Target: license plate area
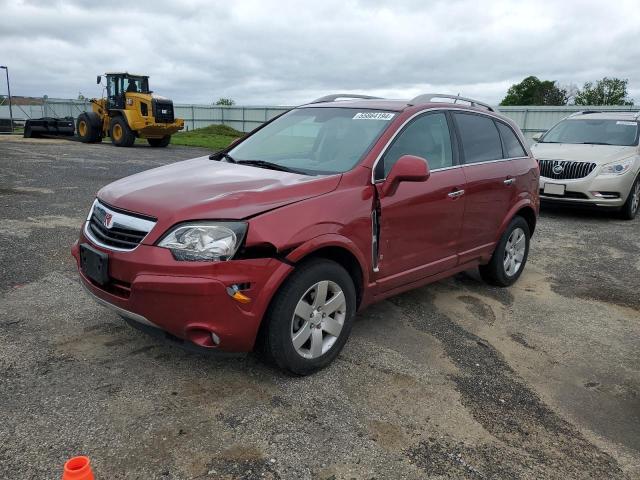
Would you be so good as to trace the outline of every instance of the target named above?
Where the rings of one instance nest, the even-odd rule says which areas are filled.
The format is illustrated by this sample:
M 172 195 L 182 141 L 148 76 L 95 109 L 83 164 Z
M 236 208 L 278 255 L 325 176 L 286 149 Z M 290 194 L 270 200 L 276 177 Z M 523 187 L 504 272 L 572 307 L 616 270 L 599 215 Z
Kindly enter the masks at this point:
M 555 195 L 564 195 L 565 193 L 566 186 L 564 184 L 560 184 L 546 183 L 544 186 L 543 192 L 546 194 Z
M 95 249 L 87 244 L 80 244 L 80 259 L 81 269 L 84 275 L 100 285 L 104 285 L 109 282 L 108 263 L 108 255 Z

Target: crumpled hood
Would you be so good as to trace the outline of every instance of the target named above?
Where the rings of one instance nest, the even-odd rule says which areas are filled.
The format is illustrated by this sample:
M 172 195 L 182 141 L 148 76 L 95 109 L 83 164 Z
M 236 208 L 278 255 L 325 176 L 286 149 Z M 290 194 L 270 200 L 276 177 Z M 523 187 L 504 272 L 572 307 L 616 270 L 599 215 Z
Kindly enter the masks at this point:
M 567 160 L 591 162 L 601 165 L 625 158 L 630 156 L 637 152 L 637 146 L 616 146 L 606 145 L 572 144 L 535 143 L 531 148 L 533 154 L 537 159 Z
M 210 160 L 206 156 L 153 169 L 121 179 L 106 186 L 98 192 L 98 198 L 111 206 L 158 218 L 158 224 L 170 226 L 179 222 L 196 219 L 243 219 L 282 206 L 327 193 L 335 189 L 339 184 L 341 175 L 321 176 L 309 176 Z

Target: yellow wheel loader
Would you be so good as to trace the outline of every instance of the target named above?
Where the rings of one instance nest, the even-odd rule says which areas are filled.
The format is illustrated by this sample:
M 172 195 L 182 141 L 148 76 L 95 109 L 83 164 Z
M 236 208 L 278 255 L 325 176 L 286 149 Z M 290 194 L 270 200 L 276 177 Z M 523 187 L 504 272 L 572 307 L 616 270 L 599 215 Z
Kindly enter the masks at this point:
M 134 75 L 127 73 L 106 73 L 106 97 L 99 99 L 91 99 L 92 111 L 80 114 L 77 120 L 77 133 L 81 141 L 85 143 L 101 142 L 104 137 L 109 136 L 114 145 L 126 147 L 132 146 L 137 138 L 145 138 L 152 147 L 165 147 L 170 144 L 171 135 L 184 128 L 184 119 L 174 118 L 174 108 L 171 100 L 155 95 L 149 89 L 149 76 Z M 101 84 L 103 76 L 98 75 L 96 83 Z

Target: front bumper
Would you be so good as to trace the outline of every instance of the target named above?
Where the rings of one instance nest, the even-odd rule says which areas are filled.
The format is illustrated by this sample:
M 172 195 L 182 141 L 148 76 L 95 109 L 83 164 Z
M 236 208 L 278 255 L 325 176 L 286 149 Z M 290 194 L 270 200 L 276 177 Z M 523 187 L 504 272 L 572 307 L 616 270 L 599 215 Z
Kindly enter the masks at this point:
M 584 178 L 567 180 L 560 180 L 552 179 L 541 176 L 539 181 L 540 195 L 540 201 L 601 207 L 619 208 L 623 206 L 631 189 L 635 176 L 632 172 L 617 176 L 609 176 L 601 177 L 597 176 L 598 167 L 593 173 Z M 545 184 L 559 184 L 565 186 L 565 195 L 552 195 L 544 193 Z
M 131 251 L 125 252 L 112 251 L 94 244 L 81 233 L 80 239 L 72 246 L 72 254 L 76 260 L 81 283 L 98 302 L 126 318 L 143 325 L 155 327 L 199 346 L 230 352 L 244 352 L 252 350 L 261 321 L 272 297 L 291 270 L 291 266 L 273 258 L 250 259 L 211 263 L 207 262 L 180 262 L 175 260 L 168 249 L 142 244 Z M 111 280 L 107 285 L 101 286 L 86 277 L 80 269 L 79 246 L 83 242 L 109 255 L 109 273 Z M 251 298 L 251 303 L 243 304 L 233 299 L 228 292 L 227 287 L 243 284 L 250 286 L 242 292 Z

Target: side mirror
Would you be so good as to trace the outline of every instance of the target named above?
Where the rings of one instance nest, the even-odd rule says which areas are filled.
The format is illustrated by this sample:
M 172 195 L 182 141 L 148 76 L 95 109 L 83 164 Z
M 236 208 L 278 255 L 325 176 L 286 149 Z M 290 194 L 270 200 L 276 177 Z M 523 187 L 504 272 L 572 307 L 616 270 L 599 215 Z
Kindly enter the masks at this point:
M 538 132 L 532 136 L 532 140 L 536 142 L 539 142 L 544 134 L 545 132 Z
M 401 182 L 421 182 L 425 181 L 429 178 L 430 173 L 427 161 L 423 158 L 411 155 L 402 155 L 392 167 L 384 183 L 382 183 L 380 192 L 382 196 L 390 196 L 394 194 Z
M 97 84 L 100 84 L 101 82 L 101 77 L 99 74 L 97 77 Z

